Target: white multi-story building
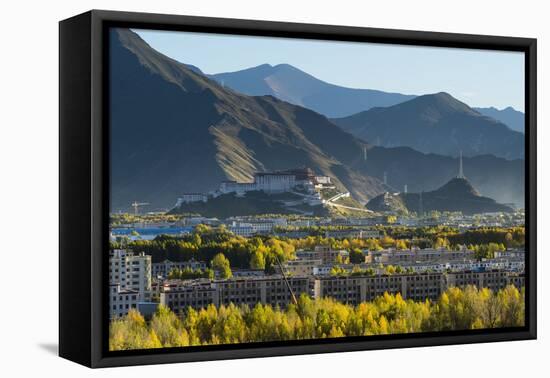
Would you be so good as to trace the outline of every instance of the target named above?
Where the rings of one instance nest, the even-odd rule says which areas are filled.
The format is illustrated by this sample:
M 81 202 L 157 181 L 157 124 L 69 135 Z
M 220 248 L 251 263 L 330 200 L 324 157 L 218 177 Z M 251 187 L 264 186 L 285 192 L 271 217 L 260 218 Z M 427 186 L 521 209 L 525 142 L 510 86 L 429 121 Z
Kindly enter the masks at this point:
M 110 285 L 120 285 L 120 290 L 132 290 L 138 292 L 138 301 L 142 302 L 150 300 L 151 290 L 151 257 L 143 253 L 137 254 L 127 250 L 118 249 L 110 252 L 109 265 L 109 279 Z
M 208 199 L 206 194 L 198 193 L 187 193 L 180 196 L 177 200 L 175 207 L 179 207 L 180 205 L 185 204 L 197 202 L 207 202 L 207 198 Z
M 308 168 L 302 168 L 283 171 L 269 172 L 262 172 L 254 174 L 254 180 L 250 183 L 240 183 L 233 181 L 225 181 L 221 183 L 217 193 L 221 194 L 234 193 L 241 195 L 250 191 L 263 191 L 267 193 L 277 193 L 290 191 L 300 185 L 313 191 L 318 177 L 325 182 L 331 178 L 322 176 L 315 176 L 312 170 Z
M 257 233 L 256 229 L 250 224 L 245 223 L 241 223 L 237 225 L 232 225 L 228 227 L 228 230 L 238 236 L 249 237 L 253 236 Z
M 138 299 L 139 295 L 138 291 L 127 289 L 122 289 L 119 283 L 115 284 L 111 284 L 109 292 L 110 304 L 110 318 L 112 319 L 120 317 L 127 315 L 130 309 L 137 309 L 138 303 Z
M 315 176 L 315 179 L 318 184 L 325 185 L 331 185 L 331 177 L 327 176 Z
M 233 220 L 228 226 L 228 230 L 232 232 L 236 235 L 248 237 L 258 234 L 267 234 L 272 232 L 275 227 L 281 224 L 287 224 L 277 220 L 263 219 L 255 220 L 239 221 Z
M 254 178 L 254 181 L 258 190 L 261 190 L 269 193 L 284 192 L 289 191 L 294 188 L 297 184 L 296 176 L 294 174 L 284 173 L 279 173 L 257 173 Z

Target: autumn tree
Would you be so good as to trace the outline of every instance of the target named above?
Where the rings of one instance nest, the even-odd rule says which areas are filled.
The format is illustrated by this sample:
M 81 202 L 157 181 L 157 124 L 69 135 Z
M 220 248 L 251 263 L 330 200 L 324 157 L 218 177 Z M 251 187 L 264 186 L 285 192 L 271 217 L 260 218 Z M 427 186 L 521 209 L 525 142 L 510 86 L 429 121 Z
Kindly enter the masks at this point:
M 214 257 L 211 262 L 212 269 L 215 271 L 219 272 L 220 277 L 226 279 L 226 278 L 230 278 L 232 277 L 232 273 L 229 260 L 225 257 L 223 253 L 219 253 L 214 256 Z

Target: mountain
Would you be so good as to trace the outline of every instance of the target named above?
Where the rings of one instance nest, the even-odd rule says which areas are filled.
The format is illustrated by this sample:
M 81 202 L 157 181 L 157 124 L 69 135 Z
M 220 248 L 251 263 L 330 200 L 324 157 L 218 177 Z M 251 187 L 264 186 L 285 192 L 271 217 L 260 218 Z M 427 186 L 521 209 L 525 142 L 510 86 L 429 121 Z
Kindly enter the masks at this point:
M 348 117 L 331 120 L 336 124 L 358 137 L 370 143 L 386 147 L 407 146 L 426 153 L 433 153 L 451 156 L 456 156 L 461 149 L 466 156 L 472 156 L 484 154 L 490 154 L 508 159 L 524 158 L 524 135 L 518 132 L 510 130 L 505 124 L 483 115 L 445 92 L 420 96 L 406 102 L 385 108 L 374 108 Z
M 132 31 L 117 28 L 110 35 L 111 82 L 110 93 L 112 209 L 128 208 L 130 202 L 136 200 L 151 203 L 149 209 L 173 206 L 178 195 L 184 192 L 206 192 L 217 188 L 222 180 L 252 181 L 254 172 L 281 170 L 303 166 L 311 167 L 317 174 L 332 176 L 340 189 L 349 191 L 357 198 L 363 201 L 384 189 L 383 183 L 361 172 L 365 165 L 361 158 L 365 143 L 334 125 L 325 117 L 307 109 L 284 102 L 271 96 L 255 97 L 246 96 L 227 89 L 203 75 L 198 71 L 165 56 L 154 50 Z
M 325 82 L 288 64 L 281 64 L 273 66 L 268 64 L 264 64 L 259 66 L 239 71 L 209 75 L 213 79 L 234 90 L 247 95 L 254 96 L 271 95 L 287 102 L 308 108 L 328 117 L 344 117 L 374 107 L 387 107 L 414 98 L 414 96 L 368 89 L 357 89 L 342 87 Z
M 422 212 L 439 211 L 459 211 L 468 215 L 480 213 L 493 212 L 512 212 L 513 208 L 507 205 L 501 204 L 490 198 L 482 196 L 478 192 L 466 178 L 462 177 L 455 177 L 441 187 L 433 191 L 418 193 L 384 193 L 374 198 L 368 202 L 367 207 L 372 210 L 377 211 L 414 212 L 418 213 Z
M 440 187 L 458 174 L 459 170 L 459 159 L 454 157 L 421 153 L 409 147 L 398 147 L 390 148 L 374 146 L 368 149 L 367 163 L 364 172 L 371 177 L 375 177 L 383 181 L 386 175 L 387 186 L 391 192 L 400 192 L 407 184 L 408 192 L 432 191 Z M 492 198 L 501 203 L 513 203 L 519 208 L 524 208 L 525 173 L 525 161 L 521 159 L 508 160 L 490 155 L 481 155 L 463 158 L 463 172 L 482 195 Z
M 505 109 L 500 110 L 494 107 L 490 107 L 488 108 L 474 108 L 475 110 L 484 115 L 495 119 L 503 123 L 513 130 L 519 132 L 524 133 L 525 129 L 525 113 L 518 111 L 511 107 L 503 108 Z
M 134 33 L 126 29 L 113 29 L 110 34 L 110 114 L 111 210 L 128 210 L 132 201 L 151 203 L 145 211 L 172 207 L 180 194 L 192 192 L 206 192 L 216 189 L 223 180 L 251 181 L 255 172 L 282 170 L 305 166 L 310 167 L 318 174 L 331 176 L 340 190 L 349 191 L 356 200 L 362 203 L 379 194 L 407 184 L 411 191 L 433 190 L 456 175 L 457 159 L 433 154 L 425 154 L 406 147 L 388 148 L 371 146 L 336 126 L 325 117 L 308 109 L 282 101 L 272 96 L 251 97 L 234 92 L 203 75 L 198 68 L 192 69 L 155 51 Z M 523 207 L 524 189 L 524 162 L 520 160 L 511 161 L 487 155 L 464 159 L 464 170 L 480 192 L 501 202 L 514 202 Z M 388 185 L 383 184 L 383 173 L 387 171 Z
M 243 216 L 269 214 L 299 214 L 313 216 L 326 216 L 330 215 L 330 209 L 321 205 L 309 205 L 305 203 L 300 203 L 303 197 L 290 193 L 285 193 L 269 194 L 259 191 L 251 191 L 242 196 L 238 196 L 233 193 L 225 194 L 212 198 L 205 202 L 184 203 L 177 207 L 170 210 L 171 214 L 201 214 L 202 216 L 215 217 L 221 219 L 228 218 L 232 216 Z M 292 206 L 285 205 L 292 202 Z

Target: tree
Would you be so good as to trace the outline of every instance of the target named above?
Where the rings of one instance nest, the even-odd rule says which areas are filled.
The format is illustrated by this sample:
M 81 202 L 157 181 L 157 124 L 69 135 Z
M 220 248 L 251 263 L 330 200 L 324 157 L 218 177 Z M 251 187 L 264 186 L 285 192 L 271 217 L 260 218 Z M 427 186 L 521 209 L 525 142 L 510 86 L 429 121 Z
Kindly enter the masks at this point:
M 434 248 L 438 249 L 441 248 L 448 248 L 449 244 L 449 241 L 445 238 L 439 237 L 435 240 L 434 244 Z
M 230 267 L 230 263 L 223 253 L 219 253 L 214 256 L 214 257 L 211 262 L 212 269 L 218 272 L 219 272 L 221 278 L 225 278 L 224 279 L 233 277 L 232 276 L 232 272 Z
M 512 233 L 508 232 L 505 236 L 505 243 L 508 248 L 509 248 L 513 247 L 514 243 L 513 237 Z
M 364 302 L 354 306 L 342 303 L 332 298 L 312 299 L 305 294 L 301 295 L 296 305 L 290 304 L 285 308 L 258 303 L 252 308 L 245 305 L 237 306 L 233 304 L 217 307 L 211 304 L 199 310 L 190 308 L 179 317 L 166 307 L 161 305 L 148 323 L 136 310 L 130 310 L 126 316 L 111 321 L 109 331 L 109 350 L 124 350 L 196 345 L 226 344 L 283 340 L 292 340 L 334 337 L 476 329 L 523 326 L 525 322 L 525 293 L 512 285 L 495 292 L 485 288 L 479 289 L 473 286 L 467 286 L 463 288 L 452 287 L 443 292 L 437 301 L 416 301 L 403 299 L 400 294 L 385 293 L 370 302 Z
M 256 250 L 258 251 L 253 252 L 251 256 L 250 263 L 250 267 L 253 269 L 265 269 L 266 265 L 266 261 L 265 260 L 264 255 L 260 250 Z
M 357 264 L 364 263 L 365 261 L 365 257 L 363 253 L 360 249 L 356 248 L 352 248 L 349 255 L 350 262 L 353 264 Z
M 408 248 L 407 244 L 405 240 L 397 240 L 396 243 L 396 249 L 402 250 L 406 250 Z

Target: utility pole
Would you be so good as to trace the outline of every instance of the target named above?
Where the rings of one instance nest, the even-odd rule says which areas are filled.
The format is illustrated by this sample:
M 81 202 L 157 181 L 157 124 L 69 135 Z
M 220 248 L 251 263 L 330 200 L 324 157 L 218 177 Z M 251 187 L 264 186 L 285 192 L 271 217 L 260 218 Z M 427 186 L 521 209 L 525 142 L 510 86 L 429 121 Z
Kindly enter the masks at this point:
M 291 297 L 293 304 L 297 305 L 298 304 L 297 299 L 294 293 L 286 276 L 282 265 L 278 257 L 278 256 L 275 255 L 276 260 L 278 264 L 287 287 L 291 295 Z

